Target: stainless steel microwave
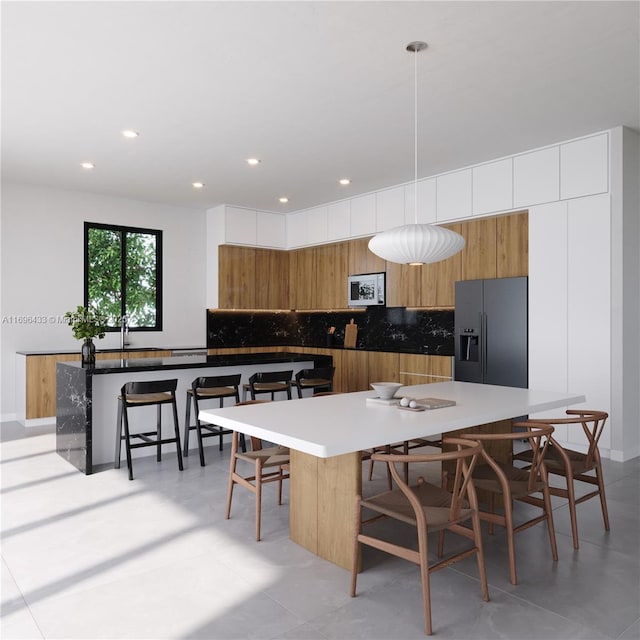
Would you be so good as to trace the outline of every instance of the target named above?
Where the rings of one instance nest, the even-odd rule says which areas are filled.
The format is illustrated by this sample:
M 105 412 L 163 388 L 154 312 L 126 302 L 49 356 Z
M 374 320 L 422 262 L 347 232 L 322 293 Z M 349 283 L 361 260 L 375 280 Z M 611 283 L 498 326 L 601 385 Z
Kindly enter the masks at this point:
M 350 307 L 385 305 L 385 272 L 377 273 L 353 275 L 348 276 L 348 303 Z

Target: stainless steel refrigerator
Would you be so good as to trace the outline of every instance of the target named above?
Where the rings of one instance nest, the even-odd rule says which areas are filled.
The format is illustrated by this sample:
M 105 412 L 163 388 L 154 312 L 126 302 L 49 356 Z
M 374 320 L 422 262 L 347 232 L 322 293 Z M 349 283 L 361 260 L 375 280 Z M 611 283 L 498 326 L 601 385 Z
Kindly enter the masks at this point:
M 461 281 L 455 283 L 455 355 L 454 380 L 524 388 L 528 387 L 528 279 L 524 277 Z

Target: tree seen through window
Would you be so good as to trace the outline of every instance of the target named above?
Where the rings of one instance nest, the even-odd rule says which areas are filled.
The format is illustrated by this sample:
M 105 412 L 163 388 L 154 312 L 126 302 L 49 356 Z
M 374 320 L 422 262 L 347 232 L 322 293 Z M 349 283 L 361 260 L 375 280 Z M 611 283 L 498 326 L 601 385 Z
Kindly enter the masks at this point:
M 162 231 L 89 223 L 85 223 L 85 304 L 105 317 L 108 327 L 115 329 L 120 329 L 122 316 L 126 316 L 129 327 L 133 329 L 161 330 L 161 263 Z

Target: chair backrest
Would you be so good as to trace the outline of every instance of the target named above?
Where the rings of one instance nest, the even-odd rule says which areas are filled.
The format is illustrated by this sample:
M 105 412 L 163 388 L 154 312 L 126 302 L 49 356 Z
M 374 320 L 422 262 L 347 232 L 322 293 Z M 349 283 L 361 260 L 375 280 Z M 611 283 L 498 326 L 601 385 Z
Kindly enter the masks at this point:
M 404 474 L 398 470 L 398 465 L 432 462 L 450 462 L 455 461 L 456 465 L 452 488 L 449 490 L 452 496 L 449 517 L 452 521 L 458 517 L 461 508 L 468 502 L 472 509 L 477 510 L 478 506 L 477 497 L 472 478 L 473 470 L 483 450 L 482 443 L 466 438 L 445 438 L 442 443 L 454 447 L 453 450 L 424 454 L 375 453 L 370 456 L 373 461 L 379 461 L 387 463 L 393 478 L 413 508 L 418 524 L 422 519 L 422 505 L 412 488 L 403 478 Z M 425 482 L 424 477 L 419 477 L 417 481 L 419 486 Z
M 289 382 L 290 384 L 293 374 L 293 369 L 288 371 L 279 371 L 259 372 L 250 376 L 249 381 L 250 385 L 257 383 L 282 382 Z
M 592 468 L 595 456 L 598 455 L 598 443 L 604 428 L 608 416 L 607 412 L 592 410 L 581 410 L 567 409 L 566 414 L 571 417 L 563 418 L 556 418 L 544 420 L 544 422 L 555 425 L 581 425 L 588 441 L 588 449 L 584 461 L 585 471 Z M 561 446 L 556 442 L 552 437 L 552 442 L 557 446 Z M 532 423 L 538 423 L 538 420 L 533 420 Z
M 320 368 L 303 369 L 297 372 L 295 376 L 296 384 L 305 379 L 314 379 L 332 381 L 334 376 L 335 367 L 318 367 Z
M 191 385 L 193 390 L 204 388 L 231 387 L 239 387 L 241 379 L 241 374 L 231 374 L 230 375 L 203 377 L 199 377 L 194 380 Z
M 549 423 L 526 421 L 513 423 L 513 428 L 518 428 L 517 432 L 497 433 L 465 433 L 460 437 L 479 441 L 484 444 L 486 442 L 504 440 L 527 440 L 531 448 L 532 458 L 528 478 L 528 490 L 533 491 L 540 480 L 546 481 L 547 477 L 544 465 L 544 460 L 554 427 Z M 501 472 L 499 466 L 487 452 L 483 450 L 483 458 L 500 476 Z
M 171 394 L 176 392 L 178 379 L 168 379 L 170 380 L 143 381 L 129 382 L 122 386 L 121 391 L 122 396 L 131 395 L 139 395 L 170 392 Z

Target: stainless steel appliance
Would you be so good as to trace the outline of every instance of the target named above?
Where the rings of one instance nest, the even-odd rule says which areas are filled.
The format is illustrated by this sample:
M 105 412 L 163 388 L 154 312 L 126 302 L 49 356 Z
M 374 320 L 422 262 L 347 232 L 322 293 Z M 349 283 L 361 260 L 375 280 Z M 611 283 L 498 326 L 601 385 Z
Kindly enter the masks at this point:
M 523 277 L 462 281 L 455 283 L 455 361 L 454 380 L 524 388 L 528 387 L 528 279 Z

